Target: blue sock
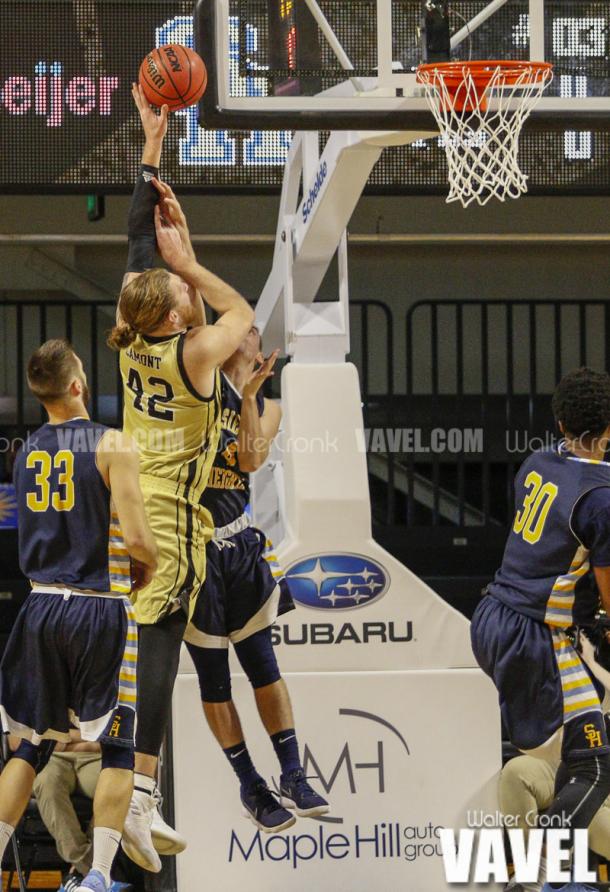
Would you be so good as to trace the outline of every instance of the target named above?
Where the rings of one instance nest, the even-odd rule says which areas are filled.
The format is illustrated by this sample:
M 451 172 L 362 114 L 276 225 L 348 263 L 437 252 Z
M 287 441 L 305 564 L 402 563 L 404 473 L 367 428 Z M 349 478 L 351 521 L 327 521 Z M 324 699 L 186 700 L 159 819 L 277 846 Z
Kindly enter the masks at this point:
M 223 750 L 231 766 L 238 778 L 242 787 L 248 789 L 254 785 L 257 781 L 262 779 L 256 770 L 254 766 L 244 741 Z
M 286 775 L 292 771 L 302 768 L 299 754 L 297 737 L 294 729 L 286 729 L 275 734 L 270 737 L 272 743 L 278 759 L 280 763 L 282 775 Z

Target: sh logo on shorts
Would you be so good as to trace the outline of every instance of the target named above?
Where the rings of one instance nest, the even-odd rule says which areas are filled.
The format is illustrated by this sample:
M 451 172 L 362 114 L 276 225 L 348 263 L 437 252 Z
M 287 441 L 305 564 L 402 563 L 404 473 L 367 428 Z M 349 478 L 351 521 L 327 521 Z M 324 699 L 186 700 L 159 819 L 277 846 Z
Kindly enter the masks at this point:
M 379 564 L 370 558 L 362 555 L 343 553 L 327 553 L 313 556 L 297 561 L 287 569 L 286 576 L 292 597 L 305 607 L 329 610 L 348 610 L 364 607 L 380 599 L 388 590 L 390 578 L 386 570 Z
M 594 724 L 589 723 L 584 726 L 584 732 L 590 748 L 602 747 L 602 740 L 601 733 Z
M 121 724 L 121 720 L 122 718 L 120 714 L 115 714 L 109 733 L 109 737 L 117 738 L 120 736 Z

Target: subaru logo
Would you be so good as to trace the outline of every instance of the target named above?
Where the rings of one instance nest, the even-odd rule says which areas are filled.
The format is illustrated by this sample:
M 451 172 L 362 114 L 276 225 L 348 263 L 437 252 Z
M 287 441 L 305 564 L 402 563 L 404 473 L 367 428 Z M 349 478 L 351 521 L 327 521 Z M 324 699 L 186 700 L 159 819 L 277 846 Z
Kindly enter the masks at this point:
M 342 553 L 329 553 L 312 556 L 297 561 L 287 569 L 286 576 L 292 596 L 299 603 L 307 607 L 320 609 L 347 610 L 366 606 L 380 599 L 386 592 L 389 586 L 390 579 L 386 570 L 372 559 L 361 555 Z

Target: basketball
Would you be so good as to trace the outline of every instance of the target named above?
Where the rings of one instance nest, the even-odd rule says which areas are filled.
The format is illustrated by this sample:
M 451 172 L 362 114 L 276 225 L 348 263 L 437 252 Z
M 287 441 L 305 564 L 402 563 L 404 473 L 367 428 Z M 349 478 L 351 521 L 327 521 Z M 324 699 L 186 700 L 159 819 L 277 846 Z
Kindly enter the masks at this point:
M 139 82 L 149 102 L 158 107 L 166 103 L 171 111 L 186 108 L 198 102 L 205 91 L 207 84 L 207 71 L 204 62 L 194 50 L 178 44 L 169 44 L 153 50 L 142 61 L 139 73 Z

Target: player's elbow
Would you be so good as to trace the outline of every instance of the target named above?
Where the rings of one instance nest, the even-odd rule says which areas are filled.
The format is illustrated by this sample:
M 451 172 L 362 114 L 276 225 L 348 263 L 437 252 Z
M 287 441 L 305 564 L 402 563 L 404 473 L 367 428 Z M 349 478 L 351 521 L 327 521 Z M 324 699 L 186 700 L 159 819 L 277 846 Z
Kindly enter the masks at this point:
M 255 314 L 253 309 L 247 301 L 242 297 L 242 302 L 240 306 L 240 312 L 243 318 L 243 324 L 246 328 L 246 334 L 253 324 L 255 320 Z

